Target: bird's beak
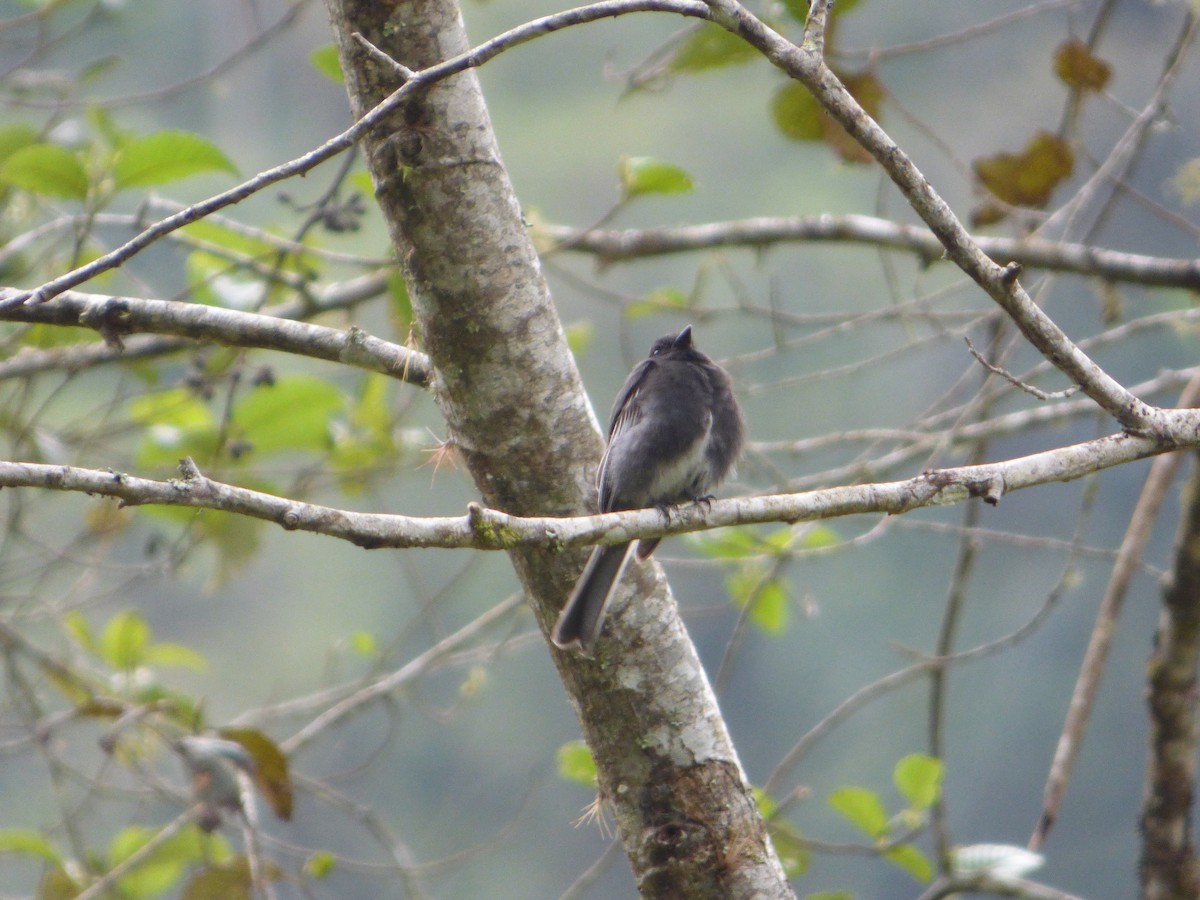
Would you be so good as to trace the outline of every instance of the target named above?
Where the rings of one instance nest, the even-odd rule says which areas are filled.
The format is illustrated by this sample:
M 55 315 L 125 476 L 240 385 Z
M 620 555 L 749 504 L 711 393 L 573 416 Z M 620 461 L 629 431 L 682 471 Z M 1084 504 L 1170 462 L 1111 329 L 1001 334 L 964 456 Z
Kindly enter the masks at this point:
M 691 337 L 692 327 L 690 324 L 683 328 L 681 332 L 675 338 L 673 345 L 674 349 L 686 349 L 691 347 L 692 343 Z

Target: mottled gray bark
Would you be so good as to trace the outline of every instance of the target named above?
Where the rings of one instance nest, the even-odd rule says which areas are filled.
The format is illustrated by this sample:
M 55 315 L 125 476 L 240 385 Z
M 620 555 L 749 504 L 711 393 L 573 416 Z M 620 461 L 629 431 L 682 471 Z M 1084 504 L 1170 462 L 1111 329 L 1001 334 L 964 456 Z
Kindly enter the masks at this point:
M 1142 814 L 1141 896 L 1146 900 L 1194 900 L 1200 896 L 1200 866 L 1193 838 L 1194 801 L 1198 737 L 1197 676 L 1200 671 L 1200 469 L 1194 469 L 1186 493 L 1171 581 L 1164 593 L 1164 607 L 1148 668 L 1149 750 Z

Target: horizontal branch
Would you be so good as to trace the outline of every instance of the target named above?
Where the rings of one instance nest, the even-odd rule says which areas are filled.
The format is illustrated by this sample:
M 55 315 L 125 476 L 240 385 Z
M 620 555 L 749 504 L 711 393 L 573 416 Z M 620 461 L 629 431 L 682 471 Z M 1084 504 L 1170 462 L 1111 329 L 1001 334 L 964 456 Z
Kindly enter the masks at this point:
M 743 247 L 760 248 L 782 243 L 811 242 L 857 243 L 908 251 L 928 264 L 946 259 L 944 246 L 927 227 L 902 224 L 873 216 L 826 214 L 794 217 L 769 217 L 669 228 L 582 231 L 562 226 L 544 226 L 539 230 L 567 250 L 593 254 L 606 263 L 716 248 Z M 1149 286 L 1200 289 L 1200 259 L 1164 258 L 1034 238 L 1025 239 L 979 236 L 974 239 L 982 251 L 1000 266 L 1015 261 L 1023 266 Z
M 341 363 L 385 374 L 421 386 L 428 386 L 430 370 L 426 355 L 372 336 L 354 327 L 344 330 L 274 316 L 203 305 L 160 300 L 90 294 L 70 290 L 39 304 L 6 305 L 5 300 L 19 295 L 19 291 L 0 289 L 0 320 L 91 328 L 101 334 L 108 346 L 120 352 L 123 346 L 122 336 L 139 332 L 219 343 L 223 345 L 277 350 Z
M 1001 462 L 933 470 L 903 481 L 843 486 L 799 493 L 722 500 L 673 508 L 668 516 L 653 509 L 566 518 L 513 516 L 472 503 L 464 517 L 425 517 L 355 512 L 297 501 L 214 481 L 201 474 L 189 458 L 181 461 L 182 478 L 159 481 L 109 471 L 0 460 L 0 487 L 31 487 L 119 498 L 123 505 L 156 504 L 218 510 L 274 522 L 287 530 L 300 530 L 335 537 L 368 549 L 429 547 L 501 550 L 530 545 L 562 547 L 622 542 L 730 526 L 778 522 L 793 523 L 862 514 L 902 514 L 919 508 L 951 504 L 977 496 L 994 505 L 1008 492 L 1055 482 L 1069 481 L 1100 470 L 1172 450 L 1200 448 L 1200 410 L 1158 410 L 1169 423 L 1170 440 L 1122 433 Z

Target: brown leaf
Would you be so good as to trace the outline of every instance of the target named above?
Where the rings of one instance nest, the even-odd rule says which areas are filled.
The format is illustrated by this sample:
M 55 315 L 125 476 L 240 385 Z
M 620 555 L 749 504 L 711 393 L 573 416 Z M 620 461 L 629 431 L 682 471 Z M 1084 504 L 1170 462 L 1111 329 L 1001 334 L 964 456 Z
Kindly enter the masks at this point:
M 1200 158 L 1195 158 L 1183 164 L 1178 170 L 1172 180 L 1172 184 L 1186 205 L 1192 205 L 1200 202 Z
M 1106 62 L 1094 56 L 1086 43 L 1077 39 L 1070 39 L 1060 44 L 1056 50 L 1054 60 L 1054 66 L 1057 76 L 1070 87 L 1085 91 L 1099 91 L 1105 88 L 1112 75 L 1111 66 Z
M 873 119 L 878 119 L 881 111 L 884 94 L 883 86 L 871 71 L 863 71 L 856 73 L 836 73 L 850 93 Z M 841 125 L 827 115 L 823 119 L 825 140 L 844 161 L 854 163 L 869 163 L 873 159 L 869 153 L 849 135 Z
M 255 764 L 254 780 L 262 795 L 280 819 L 289 820 L 292 812 L 293 798 L 287 758 L 275 742 L 256 729 L 224 728 L 217 731 L 221 737 L 238 743 L 250 754 Z
M 974 163 L 974 171 L 985 187 L 1000 200 L 1012 205 L 1042 208 L 1047 204 L 1055 187 L 1073 173 L 1074 154 L 1067 142 L 1056 135 L 1046 132 L 1038 132 L 1020 154 L 1002 153 L 978 159 Z
M 825 141 L 844 161 L 858 163 L 870 162 L 872 158 L 843 128 L 840 124 L 826 113 L 809 91 L 798 82 L 787 82 L 776 91 L 771 102 L 771 114 L 776 126 L 784 136 L 797 141 Z M 846 87 L 868 114 L 877 119 L 885 91 L 876 76 L 869 71 L 854 73 L 836 73 Z
M 180 900 L 251 900 L 253 887 L 249 865 L 245 857 L 240 857 L 227 864 L 210 866 L 196 873 L 185 887 Z

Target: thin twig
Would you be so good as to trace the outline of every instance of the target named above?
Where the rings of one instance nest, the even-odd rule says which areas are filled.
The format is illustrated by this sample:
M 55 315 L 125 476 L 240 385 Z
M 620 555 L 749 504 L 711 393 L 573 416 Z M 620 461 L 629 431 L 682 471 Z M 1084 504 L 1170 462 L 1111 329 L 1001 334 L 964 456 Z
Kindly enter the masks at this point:
M 974 346 L 969 336 L 964 336 L 967 347 L 972 356 L 991 373 L 1003 378 L 1014 386 L 1042 401 L 1065 399 L 1078 392 L 1078 384 L 1058 391 L 1048 392 L 1035 387 L 1020 380 L 1004 369 L 989 362 Z

